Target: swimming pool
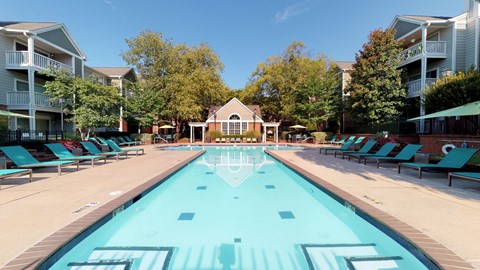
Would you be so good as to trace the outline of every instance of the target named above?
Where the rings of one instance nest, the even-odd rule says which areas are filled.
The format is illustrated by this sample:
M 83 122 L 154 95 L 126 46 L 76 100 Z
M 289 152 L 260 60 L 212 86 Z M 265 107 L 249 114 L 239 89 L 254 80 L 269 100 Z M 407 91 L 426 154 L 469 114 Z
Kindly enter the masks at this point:
M 264 147 L 206 147 L 207 152 L 126 209 L 116 211 L 113 218 L 81 241 L 61 258 L 49 269 L 286 269 L 428 269 L 419 260 L 395 241 L 298 175 L 263 152 Z

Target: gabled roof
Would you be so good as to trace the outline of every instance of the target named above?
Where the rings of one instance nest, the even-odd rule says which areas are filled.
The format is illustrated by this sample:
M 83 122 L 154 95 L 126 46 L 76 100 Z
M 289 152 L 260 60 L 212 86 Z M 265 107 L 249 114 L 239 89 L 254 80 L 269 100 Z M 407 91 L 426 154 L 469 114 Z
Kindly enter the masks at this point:
M 227 107 L 233 102 L 237 102 L 247 109 L 252 115 L 255 111 L 256 118 L 258 121 L 263 122 L 262 117 L 261 110 L 259 105 L 246 105 L 236 98 L 233 98 L 223 106 L 215 105 L 210 107 L 208 113 L 207 122 L 212 121 L 214 121 L 209 118 L 212 118 L 214 114 L 215 110 L 217 114 L 222 110 Z
M 51 27 L 57 25 L 61 25 L 61 24 L 54 22 L 16 22 L 0 21 L 0 27 L 4 28 L 8 30 L 18 30 L 23 31 L 21 30 L 32 31 L 40 30 L 42 29 Z
M 95 70 L 110 77 L 125 77 L 128 73 L 133 72 L 134 75 L 135 73 L 132 67 L 91 67 L 90 68 Z
M 352 61 L 335 61 L 335 63 L 339 69 L 344 70 L 352 70 L 353 68 L 353 64 L 356 62 Z
M 453 17 L 441 16 L 432 16 L 414 15 L 402 15 L 404 16 L 399 16 L 402 17 L 407 18 L 419 21 L 425 22 L 442 21 L 446 21 L 452 18 Z
M 4 21 L 0 21 L 0 31 L 12 33 L 29 33 L 33 34 L 37 36 L 37 38 L 41 39 L 41 35 L 50 31 L 61 29 L 73 47 L 75 52 L 69 51 L 75 54 L 82 58 L 82 59 L 86 60 L 87 58 L 63 23 L 51 22 L 26 22 Z

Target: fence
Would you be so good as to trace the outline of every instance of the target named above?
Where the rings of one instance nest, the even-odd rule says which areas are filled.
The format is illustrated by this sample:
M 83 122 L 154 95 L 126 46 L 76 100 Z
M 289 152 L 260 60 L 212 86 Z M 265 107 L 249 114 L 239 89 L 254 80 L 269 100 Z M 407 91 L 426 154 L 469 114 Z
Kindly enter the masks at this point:
M 68 133 L 63 131 L 34 130 L 27 130 L 29 131 L 19 130 L 13 131 L 7 130 L 9 131 L 0 131 L 0 145 L 22 145 L 26 143 L 34 142 L 41 143 L 48 143 L 68 138 L 76 137 L 76 135 L 72 133 Z

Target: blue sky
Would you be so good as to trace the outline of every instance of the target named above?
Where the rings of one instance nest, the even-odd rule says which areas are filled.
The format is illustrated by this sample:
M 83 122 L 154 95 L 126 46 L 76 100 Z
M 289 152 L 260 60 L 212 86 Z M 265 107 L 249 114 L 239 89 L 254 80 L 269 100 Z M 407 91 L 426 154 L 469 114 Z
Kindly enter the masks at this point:
M 135 37 L 145 29 L 163 33 L 165 37 L 171 38 L 177 43 L 185 43 L 192 46 L 205 42 L 218 54 L 225 67 L 223 77 L 226 84 L 235 89 L 243 88 L 258 64 L 265 61 L 269 56 L 280 55 L 292 41 L 303 41 L 311 55 L 323 54 L 332 59 L 339 61 L 353 61 L 356 54 L 367 40 L 369 32 L 375 29 L 388 27 L 396 15 L 431 15 L 454 16 L 464 12 L 464 0 L 306 0 L 300 1 L 266 0 L 99 0 L 1 0 L 0 21 L 35 21 L 64 23 L 88 58 L 87 66 L 126 66 L 119 54 L 128 49 L 124 40 Z

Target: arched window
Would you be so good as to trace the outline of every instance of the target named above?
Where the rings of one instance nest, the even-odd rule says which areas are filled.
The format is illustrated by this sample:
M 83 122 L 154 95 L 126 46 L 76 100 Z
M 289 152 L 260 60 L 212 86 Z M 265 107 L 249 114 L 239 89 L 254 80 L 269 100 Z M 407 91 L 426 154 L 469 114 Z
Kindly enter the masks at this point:
M 232 114 L 229 118 L 229 120 L 234 121 L 239 121 L 241 119 L 239 115 L 237 114 Z

